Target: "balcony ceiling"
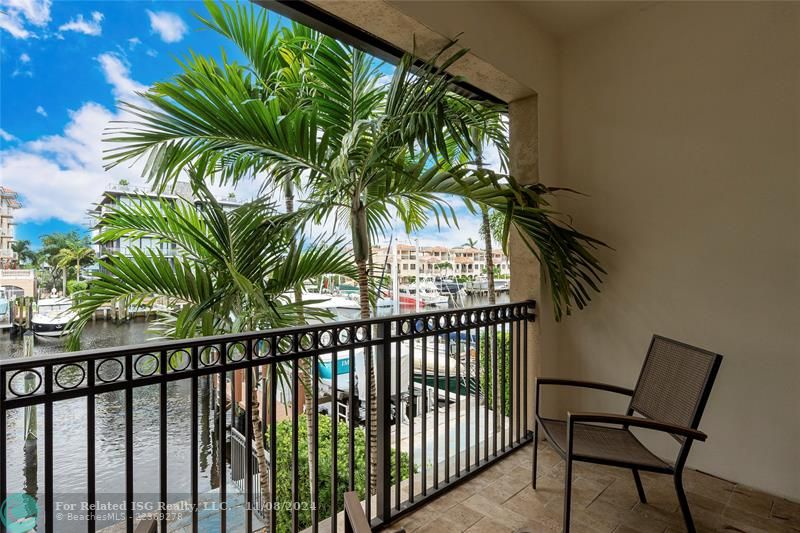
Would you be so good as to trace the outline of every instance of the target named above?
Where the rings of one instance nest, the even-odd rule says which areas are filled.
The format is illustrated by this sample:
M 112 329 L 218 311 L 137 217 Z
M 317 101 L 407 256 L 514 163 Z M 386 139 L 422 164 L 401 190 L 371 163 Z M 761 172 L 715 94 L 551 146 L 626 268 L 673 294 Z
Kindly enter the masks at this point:
M 559 37 L 580 32 L 607 21 L 629 11 L 643 8 L 643 7 L 653 2 L 641 1 L 514 1 L 517 7 L 535 21 L 544 30 Z
M 472 16 L 476 10 L 481 10 L 485 13 L 492 11 L 499 14 L 503 12 L 521 12 L 536 24 L 538 28 L 557 37 L 561 37 L 580 32 L 607 21 L 625 13 L 642 8 L 654 2 L 648 0 L 618 1 L 588 1 L 584 0 L 570 1 L 541 1 L 519 0 L 509 1 L 481 0 L 471 1 L 454 10 L 454 6 L 463 3 L 446 0 L 421 1 L 417 0 L 388 0 L 389 4 L 408 15 L 418 17 L 423 20 L 432 13 L 446 12 L 455 27 L 468 25 L 458 23 L 460 18 Z

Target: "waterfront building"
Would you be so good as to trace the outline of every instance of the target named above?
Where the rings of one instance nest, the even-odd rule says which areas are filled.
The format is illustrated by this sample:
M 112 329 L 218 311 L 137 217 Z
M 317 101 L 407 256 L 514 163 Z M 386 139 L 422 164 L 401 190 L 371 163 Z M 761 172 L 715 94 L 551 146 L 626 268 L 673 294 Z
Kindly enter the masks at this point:
M 379 246 L 373 247 L 373 261 L 375 265 L 376 272 L 380 273 L 385 266 L 385 273 L 393 276 L 394 252 L 396 248 L 397 258 L 397 270 L 400 280 L 412 278 L 417 275 L 440 277 L 462 276 L 475 277 L 486 274 L 486 255 L 485 250 L 467 247 L 425 246 L 418 247 L 407 244 L 398 244 L 390 249 L 386 246 Z M 495 267 L 499 268 L 500 274 L 509 275 L 509 260 L 501 250 L 495 249 L 492 254 Z
M 90 225 L 93 242 L 103 231 L 101 218 L 113 205 L 131 203 L 142 197 L 154 200 L 159 199 L 173 202 L 180 198 L 197 204 L 197 200 L 193 194 L 190 184 L 186 182 L 177 182 L 173 190 L 168 193 L 157 193 L 148 188 L 129 185 L 124 179 L 118 183 L 109 185 L 99 200 L 88 213 L 91 221 Z M 174 244 L 159 243 L 148 237 L 131 238 L 127 237 L 100 244 L 93 244 L 97 258 L 101 259 L 113 254 L 130 255 L 133 248 L 144 250 L 160 250 L 171 262 L 178 252 Z M 225 209 L 232 209 L 242 204 L 231 197 L 218 200 Z
M 18 196 L 16 192 L 6 187 L 0 186 L 0 269 L 8 269 L 18 267 L 18 259 L 15 252 L 12 250 L 11 245 L 15 237 L 15 231 L 14 212 L 21 207 Z

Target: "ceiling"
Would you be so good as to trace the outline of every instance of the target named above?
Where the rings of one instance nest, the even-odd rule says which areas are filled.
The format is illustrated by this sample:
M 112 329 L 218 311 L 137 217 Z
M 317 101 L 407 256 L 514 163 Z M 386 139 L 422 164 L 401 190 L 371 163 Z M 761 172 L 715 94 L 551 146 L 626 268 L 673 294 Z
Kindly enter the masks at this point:
M 541 28 L 559 37 L 578 32 L 628 11 L 639 9 L 653 2 L 643 1 L 607 1 L 603 0 L 589 1 L 553 0 L 549 1 L 527 0 L 516 0 L 512 2 L 520 10 L 536 21 Z

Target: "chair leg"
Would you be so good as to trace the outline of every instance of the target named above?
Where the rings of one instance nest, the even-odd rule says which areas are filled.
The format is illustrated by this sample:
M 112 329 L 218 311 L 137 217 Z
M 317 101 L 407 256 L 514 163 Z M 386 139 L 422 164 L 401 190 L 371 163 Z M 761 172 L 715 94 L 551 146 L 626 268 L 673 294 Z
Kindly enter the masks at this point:
M 633 468 L 632 471 L 634 479 L 640 502 L 646 504 L 647 502 L 646 495 L 643 487 L 638 469 Z
M 696 533 L 696 532 L 693 520 L 686 496 L 683 488 L 682 479 L 682 472 L 677 472 L 674 477 L 674 482 L 676 491 L 680 506 L 684 519 L 686 527 L 688 533 Z
M 532 489 L 536 491 L 538 468 L 537 470 L 538 460 L 538 434 L 539 432 L 538 425 L 535 421 L 534 426 L 533 445 L 532 468 Z
M 565 482 L 564 505 L 563 533 L 569 533 L 570 527 L 571 496 L 572 474 L 572 461 L 570 456 L 568 455 L 565 461 Z

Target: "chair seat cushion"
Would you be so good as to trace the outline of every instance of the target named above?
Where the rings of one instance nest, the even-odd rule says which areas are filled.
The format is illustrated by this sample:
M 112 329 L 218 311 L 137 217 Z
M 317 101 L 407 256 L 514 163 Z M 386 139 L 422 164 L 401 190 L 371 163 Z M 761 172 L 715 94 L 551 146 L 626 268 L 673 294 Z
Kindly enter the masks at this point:
M 573 438 L 573 456 L 578 456 L 591 460 L 626 465 L 635 464 L 648 469 L 662 470 L 669 469 L 669 465 L 653 454 L 627 429 L 580 423 L 575 423 Z M 538 420 L 549 440 L 561 455 L 565 455 L 567 435 L 566 421 L 539 417 Z

